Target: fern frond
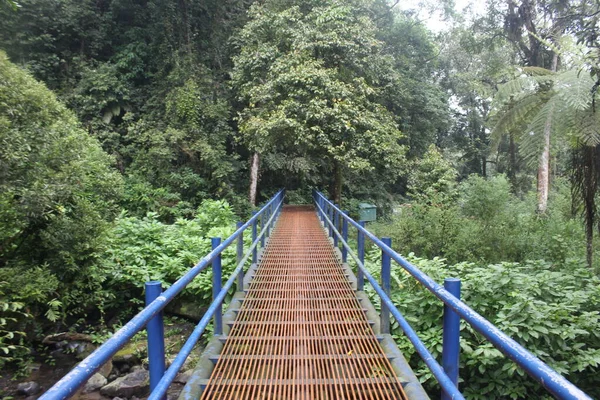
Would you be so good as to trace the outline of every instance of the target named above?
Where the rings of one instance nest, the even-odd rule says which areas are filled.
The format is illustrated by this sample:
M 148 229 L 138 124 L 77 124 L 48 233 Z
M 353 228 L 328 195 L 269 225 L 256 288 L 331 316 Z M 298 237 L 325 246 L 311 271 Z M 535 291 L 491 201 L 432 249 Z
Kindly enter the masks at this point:
M 527 66 L 522 68 L 523 72 L 530 76 L 548 76 L 555 75 L 555 72 L 545 68 L 533 66 Z
M 547 101 L 531 119 L 525 130 L 521 143 L 520 152 L 527 165 L 531 167 L 536 166 L 539 155 L 543 150 L 544 144 L 544 137 L 546 126 L 549 126 L 551 139 L 555 135 L 557 126 L 554 120 L 560 106 L 560 97 L 554 96 Z
M 559 75 L 557 78 L 555 87 L 558 92 L 567 105 L 577 111 L 582 111 L 591 107 L 593 97 L 592 92 L 594 81 L 588 73 L 580 73 L 580 71 L 574 70 L 569 70 Z
M 543 98 L 537 93 L 530 93 L 519 101 L 507 106 L 490 119 L 494 124 L 491 133 L 491 147 L 492 151 L 496 151 L 503 136 L 506 135 L 513 135 L 518 139 L 524 133 L 527 121 L 533 116 L 537 114 L 544 103 Z M 499 115 L 499 118 L 495 118 Z

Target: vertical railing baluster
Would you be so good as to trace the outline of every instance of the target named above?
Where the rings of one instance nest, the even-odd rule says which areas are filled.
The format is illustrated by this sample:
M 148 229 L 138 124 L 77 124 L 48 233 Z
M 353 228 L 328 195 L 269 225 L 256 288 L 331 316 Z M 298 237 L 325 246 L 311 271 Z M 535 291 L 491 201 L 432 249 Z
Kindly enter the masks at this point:
M 357 248 L 358 258 L 360 263 L 364 265 L 365 255 L 365 240 L 364 233 L 359 229 L 357 229 Z M 359 267 L 357 267 L 357 290 L 360 291 L 364 290 L 364 275 Z M 363 228 L 365 227 L 365 221 L 362 220 L 357 223 Z
M 460 350 L 460 316 L 449 307 L 448 305 L 444 304 L 443 323 L 443 339 L 442 362 L 442 366 L 444 370 L 453 383 L 458 387 Z M 458 299 L 460 299 L 461 285 L 460 279 L 452 278 L 447 278 L 444 282 L 444 288 Z M 442 391 L 442 400 L 449 400 L 452 398 Z
M 390 297 L 391 281 L 391 258 L 382 248 L 382 261 L 381 278 L 382 288 L 385 293 Z M 390 333 L 390 313 L 388 308 L 382 300 L 381 304 L 380 317 L 380 329 L 381 333 Z M 391 248 L 391 238 L 387 237 L 381 238 L 382 242 Z
M 333 204 L 329 204 L 328 202 L 329 209 L 329 213 L 328 217 L 329 221 L 328 223 L 329 233 L 329 237 L 333 237 L 333 217 L 335 210 L 334 212 Z
M 260 232 L 262 232 L 264 230 L 266 222 L 265 217 L 265 210 L 263 210 L 260 217 L 261 223 L 260 228 Z M 262 234 L 260 241 L 260 245 L 263 250 L 265 246 L 265 234 Z
M 348 243 L 348 222 L 344 216 L 342 216 L 342 237 L 344 241 L 344 242 Z M 342 262 L 345 263 L 347 262 L 347 250 L 346 246 L 342 243 L 342 250 L 341 248 L 342 256 Z M 343 214 L 347 216 L 350 213 L 347 211 L 343 211 Z
M 156 387 L 165 373 L 165 354 L 164 333 L 163 312 L 161 311 L 150 320 L 146 326 L 147 332 L 148 364 L 149 365 L 150 387 L 151 393 Z M 147 306 L 160 296 L 162 292 L 161 281 L 151 281 L 145 283 L 145 305 Z
M 222 275 L 221 254 L 219 254 L 213 259 L 212 266 L 212 271 L 213 277 L 212 281 L 213 286 L 212 291 L 213 297 L 213 301 L 215 300 L 221 290 L 222 282 Z M 214 316 L 214 335 L 220 335 L 223 333 L 222 316 L 222 304 L 219 304 L 216 309 Z M 213 251 L 219 246 L 221 242 L 221 237 L 216 237 L 211 239 L 211 243 Z
M 339 213 L 336 209 L 334 216 L 333 223 L 335 230 L 337 230 L 339 233 Z M 334 247 L 337 248 L 338 246 L 339 239 L 337 234 L 335 233 L 333 233 L 334 243 Z M 339 209 L 339 207 L 336 203 L 336 205 Z
M 238 237 L 237 242 L 237 265 L 241 262 L 243 257 L 244 237 L 244 231 L 242 231 Z M 244 268 L 242 267 L 238 275 L 237 280 L 237 291 L 244 291 Z M 241 222 L 237 222 L 237 229 L 241 228 L 244 224 Z
M 255 219 L 252 224 L 252 243 L 253 245 L 257 238 L 257 223 L 258 219 Z M 257 252 L 258 244 L 253 248 L 252 259 L 252 263 L 255 264 L 257 263 Z M 253 210 L 252 215 L 252 217 L 256 216 L 257 212 Z

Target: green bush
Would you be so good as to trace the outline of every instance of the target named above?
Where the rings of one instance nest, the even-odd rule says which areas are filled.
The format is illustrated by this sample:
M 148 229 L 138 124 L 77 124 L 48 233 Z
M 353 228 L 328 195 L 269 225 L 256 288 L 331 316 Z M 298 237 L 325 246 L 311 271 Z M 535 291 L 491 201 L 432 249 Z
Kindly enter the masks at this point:
M 443 257 L 454 263 L 465 261 L 492 263 L 507 261 L 521 262 L 530 259 L 545 259 L 561 263 L 568 257 L 576 257 L 585 253 L 585 240 L 580 222 L 570 216 L 570 195 L 567 182 L 555 181 L 547 216 L 535 215 L 535 199 L 533 194 L 520 198 L 511 194 L 508 180 L 503 175 L 488 179 L 473 175 L 459 185 L 457 201 L 450 201 L 446 195 L 431 192 L 425 200 L 403 205 L 390 222 L 372 224 L 371 229 L 379 236 L 391 236 L 396 247 L 402 254 L 414 253 L 425 258 Z
M 600 396 L 600 316 L 597 311 L 600 301 L 600 281 L 586 265 L 585 260 L 568 259 L 563 263 L 551 263 L 544 261 L 529 261 L 522 263 L 502 263 L 481 266 L 466 262 L 449 265 L 442 259 L 427 260 L 410 255 L 409 260 L 439 283 L 449 276 L 462 279 L 462 300 L 549 365 L 595 398 Z M 467 399 L 534 399 L 551 398 L 540 385 L 527 376 L 466 323 L 461 321 L 461 340 L 460 387 Z M 442 324 L 443 304 L 398 265 L 393 266 L 392 299 L 436 358 L 440 361 L 442 346 Z M 394 322 L 393 333 L 401 349 L 431 395 L 439 393 L 437 383 L 408 340 Z M 374 272 L 379 269 L 380 251 L 374 250 L 368 253 L 369 267 Z M 371 296 L 376 297 L 370 289 Z
M 114 293 L 121 293 L 110 306 L 117 309 L 131 299 L 139 298 L 144 283 L 153 280 L 163 281 L 163 287 L 167 287 L 182 276 L 204 256 L 211 251 L 211 237 L 220 237 L 224 240 L 234 232 L 236 218 L 230 206 L 224 201 L 205 200 L 197 211 L 193 220 L 179 219 L 173 224 L 166 224 L 159 221 L 156 213 L 149 213 L 145 218 L 131 217 L 124 214 L 117 220 L 116 225 L 110 237 L 106 252 L 102 257 L 102 267 L 105 271 L 110 289 Z M 183 295 L 200 301 L 198 305 L 210 303 L 212 284 L 212 272 L 209 268 L 194 279 L 185 289 Z M 236 259 L 235 246 L 229 246 L 224 252 L 222 258 L 224 277 L 228 277 L 234 268 Z

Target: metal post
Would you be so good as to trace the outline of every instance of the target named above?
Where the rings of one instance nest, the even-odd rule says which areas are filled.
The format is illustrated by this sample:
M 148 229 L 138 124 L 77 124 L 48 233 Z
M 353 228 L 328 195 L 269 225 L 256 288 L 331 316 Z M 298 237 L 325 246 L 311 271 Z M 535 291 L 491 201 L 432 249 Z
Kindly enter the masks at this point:
M 442 365 L 445 372 L 453 383 L 458 387 L 459 367 L 460 341 L 460 316 L 453 311 L 450 307 L 444 304 L 443 323 L 443 338 Z M 447 278 L 444 282 L 444 288 L 458 299 L 460 299 L 461 283 L 460 279 L 454 278 Z M 443 392 L 442 395 L 442 400 L 451 400 L 450 396 Z
M 329 221 L 328 225 L 329 231 L 329 237 L 333 237 L 333 221 L 334 209 L 332 204 L 329 204 L 329 216 L 328 214 Z
M 257 238 L 257 219 L 255 219 L 252 225 L 252 244 L 253 242 L 253 245 Z M 257 263 L 257 249 L 258 245 L 253 248 L 252 261 L 252 263 L 255 264 Z M 253 210 L 252 214 L 253 218 L 257 213 L 258 212 L 254 211 Z
M 348 221 L 344 218 L 342 216 L 342 237 L 343 239 L 347 244 L 348 240 Z M 343 244 L 341 249 L 342 255 L 342 262 L 345 263 L 347 262 L 347 249 Z M 343 211 L 344 215 L 348 215 L 349 211 Z
M 212 291 L 213 297 L 213 302 L 221 290 L 222 282 L 222 276 L 221 253 L 214 258 L 212 263 L 213 285 Z M 220 335 L 223 333 L 222 318 L 222 304 L 219 304 L 215 312 L 214 317 L 214 335 Z M 219 246 L 221 242 L 221 238 L 217 237 L 211 239 L 211 244 L 213 250 Z
M 364 265 L 365 251 L 364 247 L 365 241 L 364 234 L 361 230 L 357 230 L 357 250 L 358 256 L 360 263 Z M 357 290 L 360 291 L 364 290 L 364 276 L 360 268 L 357 268 Z M 362 220 L 357 223 L 363 228 L 365 227 L 365 221 Z
M 146 326 L 147 332 L 147 340 L 150 383 L 150 391 L 154 390 L 165 373 L 165 354 L 164 335 L 163 312 L 161 311 L 150 320 Z M 146 307 L 162 294 L 161 281 L 151 281 L 145 283 L 145 303 Z
M 381 276 L 382 288 L 387 295 L 390 296 L 391 284 L 391 259 L 389 255 L 382 250 L 382 263 Z M 390 333 L 390 313 L 388 307 L 381 301 L 380 322 L 380 329 L 381 333 Z M 382 237 L 381 239 L 383 243 L 390 247 L 391 247 L 391 238 L 387 237 Z
M 244 232 L 242 231 L 238 237 L 237 246 L 237 261 L 236 265 L 240 263 L 243 257 L 243 247 L 244 243 L 243 240 Z M 237 281 L 237 291 L 243 291 L 244 287 L 244 271 L 243 266 L 238 274 Z M 243 224 L 242 222 L 237 222 L 236 228 L 239 229 Z
M 264 230 L 266 221 L 265 220 L 265 211 L 263 211 L 260 218 L 261 222 L 260 230 L 261 232 Z M 265 235 L 264 233 L 261 237 L 260 241 L 260 245 L 264 250 L 265 244 Z
M 335 211 L 334 213 L 334 217 L 333 222 L 335 230 L 338 230 L 339 233 L 339 212 Z M 338 248 L 338 243 L 339 239 L 336 233 L 333 234 L 334 242 L 334 247 Z

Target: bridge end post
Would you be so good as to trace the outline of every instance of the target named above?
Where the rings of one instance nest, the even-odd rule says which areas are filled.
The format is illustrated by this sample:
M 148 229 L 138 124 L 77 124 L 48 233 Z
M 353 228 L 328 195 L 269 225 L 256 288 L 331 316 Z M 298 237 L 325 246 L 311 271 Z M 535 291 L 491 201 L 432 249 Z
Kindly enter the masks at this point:
M 237 264 L 239 264 L 243 258 L 244 234 L 243 230 L 238 237 L 237 244 Z M 243 291 L 244 273 L 243 266 L 238 274 L 237 281 L 237 291 Z M 243 226 L 243 222 L 237 222 L 236 226 L 237 230 Z
M 150 392 L 154 390 L 162 378 L 165 372 L 165 351 L 163 313 L 162 310 L 150 320 L 146 326 L 147 332 L 147 338 L 148 358 L 150 382 Z M 162 286 L 160 281 L 151 281 L 145 283 L 145 305 L 147 306 L 162 294 Z
M 364 247 L 365 241 L 364 234 L 359 228 L 357 231 L 357 248 L 358 258 L 360 263 L 364 265 L 365 252 Z M 357 291 L 364 291 L 364 276 L 360 268 L 357 265 Z M 363 229 L 366 223 L 362 219 L 358 223 Z
M 212 295 L 213 301 L 215 300 L 221 290 L 222 286 L 222 273 L 221 254 L 218 254 L 214 259 L 212 263 Z M 215 310 L 214 319 L 214 335 L 222 335 L 223 331 L 222 316 L 222 304 L 219 304 Z M 211 244 L 213 250 L 217 248 L 221 243 L 221 237 L 216 237 L 211 239 Z
M 454 384 L 458 388 L 459 366 L 460 344 L 460 316 L 453 311 L 448 305 L 444 304 L 443 319 L 443 338 L 442 361 L 442 366 L 446 374 Z M 458 299 L 460 299 L 461 283 L 460 279 L 454 278 L 448 278 L 444 280 L 444 288 Z M 452 398 L 442 391 L 441 400 L 449 400 Z
M 391 258 L 386 252 L 382 250 L 382 262 L 381 277 L 382 287 L 385 293 L 390 297 L 391 285 Z M 382 300 L 381 304 L 380 317 L 380 329 L 381 333 L 390 333 L 390 312 L 387 306 L 386 306 Z M 381 240 L 383 243 L 389 247 L 391 247 L 391 238 L 387 237 L 382 237 Z

